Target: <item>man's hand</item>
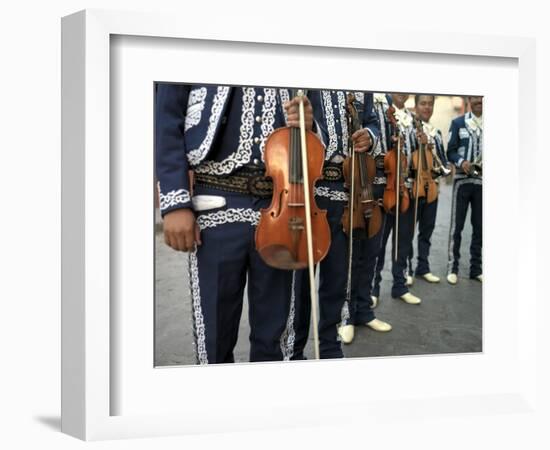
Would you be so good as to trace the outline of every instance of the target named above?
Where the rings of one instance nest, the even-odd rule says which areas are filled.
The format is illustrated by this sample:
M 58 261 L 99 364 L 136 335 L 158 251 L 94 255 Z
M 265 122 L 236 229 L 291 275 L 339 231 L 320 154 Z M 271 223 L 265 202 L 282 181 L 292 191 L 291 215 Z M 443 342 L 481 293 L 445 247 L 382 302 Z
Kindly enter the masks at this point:
M 372 143 L 370 134 L 367 129 L 363 128 L 363 129 L 358 130 L 352 135 L 352 139 L 354 147 L 354 151 L 360 153 L 367 151 L 371 147 Z
M 461 166 L 465 173 L 468 174 L 470 173 L 471 169 L 471 165 L 469 161 L 465 160 L 466 161 L 463 161 Z
M 404 146 L 404 137 L 401 135 L 398 136 L 400 137 L 391 136 L 391 140 L 393 144 L 397 146 L 399 142 L 399 145 L 402 149 Z
M 185 208 L 171 211 L 164 216 L 164 236 L 166 244 L 175 250 L 187 252 L 195 249 L 195 243 L 201 246 L 200 231 L 196 222 L 194 214 L 191 209 Z
M 287 125 L 290 127 L 299 127 L 299 106 L 300 98 L 296 97 L 291 100 L 284 103 L 284 107 L 287 112 Z M 305 126 L 306 130 L 312 130 L 313 126 L 313 110 L 311 104 L 306 96 L 303 96 L 304 106 Z
M 417 134 L 417 138 L 421 145 L 427 145 L 428 141 L 427 135 L 424 132 L 420 131 Z

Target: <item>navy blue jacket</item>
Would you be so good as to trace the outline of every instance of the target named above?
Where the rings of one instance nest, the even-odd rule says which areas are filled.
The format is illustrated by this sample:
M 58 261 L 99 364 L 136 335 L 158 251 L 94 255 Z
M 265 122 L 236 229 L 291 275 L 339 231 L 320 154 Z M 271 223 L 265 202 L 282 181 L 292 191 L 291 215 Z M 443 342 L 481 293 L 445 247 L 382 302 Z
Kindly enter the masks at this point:
M 348 139 L 350 135 L 347 123 L 346 102 L 347 92 L 339 90 L 311 90 L 308 94 L 313 110 L 315 122 L 319 128 L 321 137 L 325 144 L 325 161 L 342 162 L 348 154 Z M 373 108 L 373 95 L 365 92 L 353 92 L 355 97 L 354 104 L 358 114 L 362 127 L 368 130 L 373 143 L 372 147 L 376 146 L 379 138 L 379 123 Z M 345 191 L 343 182 L 330 182 L 320 179 L 315 186 L 315 195 L 328 198 L 334 201 L 347 201 L 348 195 Z
M 348 154 L 348 137 L 350 137 L 346 119 L 346 91 L 336 90 L 313 90 L 308 92 L 308 97 L 311 102 L 315 120 L 319 126 L 323 140 L 326 145 L 325 160 L 329 161 L 338 156 L 343 160 Z M 355 98 L 354 105 L 357 111 L 363 127 L 369 131 L 374 147 L 378 141 L 380 133 L 378 119 L 373 108 L 373 97 L 371 93 L 359 92 L 354 92 Z
M 464 174 L 461 166 L 464 160 L 473 161 L 482 154 L 483 139 L 483 130 L 472 122 L 473 114 L 469 112 L 464 115 L 454 119 L 451 123 L 448 140 L 447 153 L 448 160 L 455 164 L 457 171 L 457 175 Z
M 261 164 L 266 139 L 273 130 L 286 125 L 285 112 L 282 103 L 289 99 L 289 91 L 285 89 L 215 86 L 159 84 L 157 90 L 155 140 L 156 170 L 161 211 L 163 215 L 172 210 L 182 208 L 191 208 L 189 170 L 221 176 L 228 175 L 246 164 Z

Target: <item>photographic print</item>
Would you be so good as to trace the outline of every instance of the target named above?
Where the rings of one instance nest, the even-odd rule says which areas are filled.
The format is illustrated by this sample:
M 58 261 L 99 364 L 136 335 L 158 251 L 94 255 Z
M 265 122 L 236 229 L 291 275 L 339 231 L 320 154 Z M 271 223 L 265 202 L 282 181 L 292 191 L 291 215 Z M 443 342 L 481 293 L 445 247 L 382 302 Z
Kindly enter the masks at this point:
M 333 359 L 360 357 L 482 352 L 482 192 L 483 98 L 478 96 L 269 87 L 155 83 L 155 366 Z

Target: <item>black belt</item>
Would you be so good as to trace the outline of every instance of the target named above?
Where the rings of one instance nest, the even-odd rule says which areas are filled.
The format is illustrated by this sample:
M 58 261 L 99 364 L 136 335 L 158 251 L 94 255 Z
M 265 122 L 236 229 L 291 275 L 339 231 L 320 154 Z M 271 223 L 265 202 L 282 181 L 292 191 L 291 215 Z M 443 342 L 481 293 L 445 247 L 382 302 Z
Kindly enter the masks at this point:
M 195 181 L 198 186 L 232 192 L 245 194 L 263 198 L 268 198 L 272 196 L 273 188 L 272 178 L 265 176 L 265 171 L 257 167 L 251 168 L 245 166 L 233 174 L 224 176 L 201 173 L 195 173 Z M 330 181 L 344 181 L 342 164 L 329 163 L 325 163 L 323 170 L 323 180 Z
M 225 176 L 221 176 L 201 173 L 195 173 L 195 183 L 199 186 L 216 189 L 224 191 L 246 194 L 262 198 L 268 198 L 272 196 L 273 188 L 272 178 L 265 176 L 265 170 L 242 168 L 233 174 Z

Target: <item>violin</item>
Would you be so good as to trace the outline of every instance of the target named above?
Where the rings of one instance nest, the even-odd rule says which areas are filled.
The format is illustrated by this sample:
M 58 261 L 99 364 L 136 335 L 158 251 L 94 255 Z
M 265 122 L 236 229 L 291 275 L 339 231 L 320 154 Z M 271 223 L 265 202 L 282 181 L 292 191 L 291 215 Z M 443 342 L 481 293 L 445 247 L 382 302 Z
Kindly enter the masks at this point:
M 434 168 L 433 154 L 432 151 L 426 151 L 426 144 L 420 143 L 419 148 L 412 153 L 412 165 L 415 175 L 413 183 L 412 194 L 416 201 L 416 206 L 415 211 L 416 213 L 419 198 L 425 198 L 427 203 L 431 203 L 437 199 L 438 195 L 437 185 L 432 175 Z M 422 122 L 417 116 L 415 119 L 415 125 L 418 133 L 423 132 L 423 127 Z
M 382 214 L 379 206 L 373 194 L 372 182 L 376 174 L 376 165 L 373 157 L 363 152 L 359 153 L 352 150 L 350 155 L 345 159 L 343 166 L 345 185 L 349 192 L 349 200 L 342 217 L 342 223 L 344 231 L 349 237 L 353 236 L 362 239 L 366 237 L 366 222 L 368 219 L 368 238 L 376 235 L 380 230 L 382 222 Z M 354 105 L 355 97 L 352 93 L 347 93 L 346 108 L 349 134 L 348 143 L 348 148 L 353 149 L 352 134 L 361 128 L 358 113 Z
M 302 128 L 295 127 L 284 127 L 274 130 L 266 141 L 264 155 L 266 166 L 266 175 L 273 179 L 273 194 L 270 206 L 261 210 L 260 217 L 255 236 L 256 248 L 262 258 L 269 266 L 280 269 L 293 270 L 303 269 L 320 261 L 326 256 L 331 242 L 330 230 L 325 210 L 318 209 L 314 196 L 315 181 L 321 177 L 325 154 L 324 145 L 315 133 L 305 130 L 305 125 L 301 122 Z M 304 95 L 303 91 L 293 92 L 293 96 Z M 303 102 L 300 106 L 303 120 Z M 310 249 L 313 262 L 309 262 Z M 308 158 L 304 158 L 304 149 Z M 311 250 L 308 245 L 311 239 Z M 307 165 L 302 162 L 307 159 Z M 309 223 L 311 228 L 308 233 Z
M 383 204 L 385 211 L 393 214 L 397 211 L 404 213 L 408 210 L 410 201 L 408 191 L 404 184 L 407 167 L 407 159 L 401 148 L 402 139 L 400 135 L 396 119 L 394 115 L 395 111 L 394 107 L 390 106 L 387 111 L 387 116 L 390 126 L 390 136 L 392 137 L 389 149 L 384 158 L 384 168 L 387 180 L 386 187 L 384 191 Z

